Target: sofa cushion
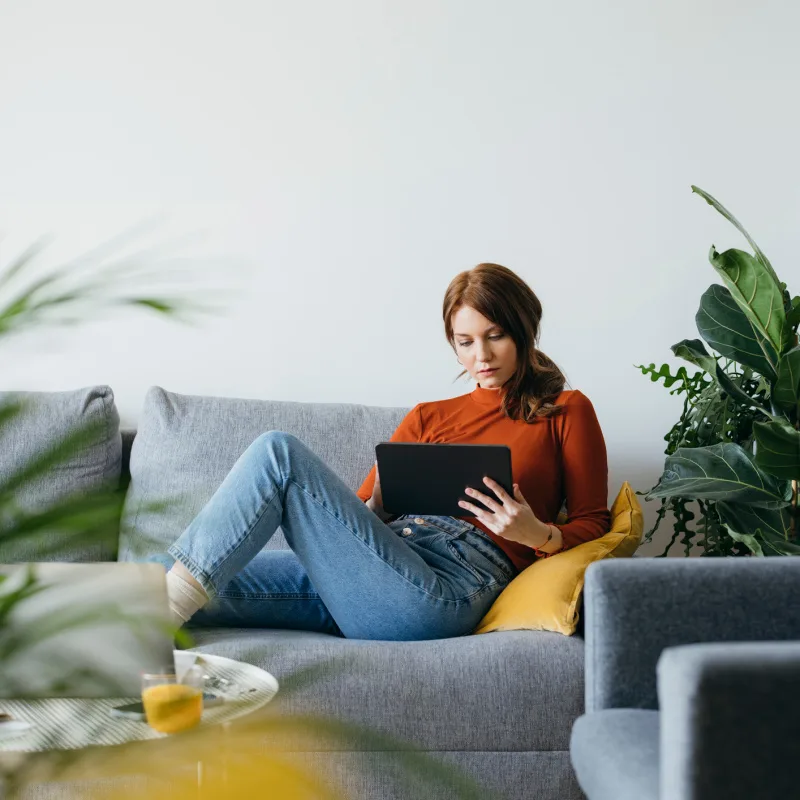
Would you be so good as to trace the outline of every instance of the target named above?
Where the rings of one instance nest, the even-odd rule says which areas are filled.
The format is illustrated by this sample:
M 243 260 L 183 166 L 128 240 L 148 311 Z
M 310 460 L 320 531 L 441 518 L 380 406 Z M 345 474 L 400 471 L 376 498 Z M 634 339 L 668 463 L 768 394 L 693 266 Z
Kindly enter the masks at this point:
M 119 560 L 133 560 L 162 553 L 174 542 L 211 497 L 239 457 L 260 434 L 272 430 L 279 430 L 294 434 L 326 462 L 355 493 L 374 464 L 376 443 L 389 439 L 409 409 L 337 403 L 305 403 L 177 394 L 154 385 L 148 390 L 130 455 L 130 482 L 122 515 Z M 289 547 L 279 527 L 264 549 Z M 148 505 L 165 499 L 169 504 L 162 510 L 149 510 Z
M 584 709 L 584 639 L 545 632 L 518 631 L 410 642 L 346 639 L 322 633 L 271 629 L 193 628 L 186 628 L 195 641 L 193 649 L 253 663 L 275 675 L 281 688 L 268 707 L 273 713 L 312 714 L 371 727 L 433 751 L 567 751 L 572 724 Z M 291 740 L 280 727 L 273 746 L 302 749 L 306 740 Z M 304 670 L 308 682 L 293 689 L 289 674 Z M 324 749 L 351 749 L 346 743 L 327 740 Z M 358 746 L 365 750 L 376 748 L 367 741 Z
M 591 800 L 659 800 L 659 711 L 637 709 L 607 709 L 580 716 L 574 723 L 570 745 L 571 760 L 580 786 Z
M 83 492 L 117 489 L 120 480 L 121 444 L 119 416 L 110 386 L 100 385 L 67 391 L 46 392 L 20 391 L 0 392 L 0 406 L 13 402 L 23 401 L 23 411 L 1 427 L 0 434 L 0 488 L 25 465 L 80 426 L 97 424 L 96 433 L 91 442 L 35 480 L 27 481 L 13 492 L 13 502 L 19 511 L 29 513 L 44 511 L 58 501 Z M 1 542 L 0 562 L 8 563 L 26 561 L 107 561 L 116 559 L 117 532 L 83 541 L 56 547 L 69 534 L 53 525 L 45 534 L 10 544 Z
M 587 565 L 605 558 L 623 558 L 632 556 L 641 543 L 643 528 L 643 516 L 641 507 L 630 484 L 625 481 L 611 507 L 611 530 L 603 536 L 534 562 L 513 579 L 499 595 L 473 633 L 480 634 L 492 631 L 522 629 L 554 631 L 566 635 L 574 635 L 578 626 L 579 603 L 583 589 Z

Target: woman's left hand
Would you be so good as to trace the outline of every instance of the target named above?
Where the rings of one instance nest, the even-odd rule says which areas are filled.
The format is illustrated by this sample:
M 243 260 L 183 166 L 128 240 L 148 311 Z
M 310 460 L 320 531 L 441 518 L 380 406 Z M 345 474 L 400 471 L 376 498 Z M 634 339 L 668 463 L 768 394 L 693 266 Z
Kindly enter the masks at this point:
M 533 541 L 537 530 L 544 525 L 536 516 L 520 491 L 518 484 L 513 484 L 514 497 L 510 496 L 497 482 L 485 476 L 484 481 L 500 500 L 502 504 L 479 491 L 467 488 L 464 492 L 484 504 L 490 511 L 465 501 L 459 501 L 459 505 L 474 512 L 479 520 L 490 530 L 503 538 L 521 543 L 530 547 L 536 547 L 541 543 Z

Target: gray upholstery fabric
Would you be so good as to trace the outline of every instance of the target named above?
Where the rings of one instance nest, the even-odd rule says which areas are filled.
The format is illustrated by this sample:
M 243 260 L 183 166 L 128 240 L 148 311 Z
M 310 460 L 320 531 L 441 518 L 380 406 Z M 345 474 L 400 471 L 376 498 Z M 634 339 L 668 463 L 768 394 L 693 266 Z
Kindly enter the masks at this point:
M 23 400 L 26 409 L 17 417 L 3 426 L 0 435 L 0 485 L 22 467 L 82 424 L 98 423 L 99 433 L 90 445 L 53 468 L 48 475 L 22 485 L 15 493 L 15 502 L 19 509 L 30 513 L 45 510 L 58 501 L 78 493 L 104 488 L 114 490 L 119 484 L 121 459 L 121 440 L 118 414 L 112 389 L 103 385 L 58 392 L 0 392 L 0 406 L 12 400 Z M 64 541 L 64 531 L 53 527 L 48 534 L 33 541 L 11 544 L 0 541 L 0 562 L 60 560 L 65 561 L 108 561 L 116 558 L 117 533 L 61 548 L 56 552 L 52 552 L 53 545 Z
M 585 586 L 586 712 L 610 708 L 658 708 L 656 666 L 660 653 L 667 647 L 701 642 L 800 640 L 800 615 L 791 610 L 791 600 L 800 581 L 800 559 L 791 557 L 760 558 L 724 557 L 683 559 L 673 558 L 612 559 L 593 563 L 587 568 Z
M 323 666 L 323 675 L 294 694 L 286 686 L 269 705 L 274 710 L 292 714 L 314 713 L 363 724 L 431 750 L 530 751 L 568 750 L 572 721 L 583 712 L 583 640 L 551 632 L 509 631 L 419 642 L 381 642 L 345 639 L 318 633 L 278 630 L 238 629 L 189 629 L 198 650 L 261 665 L 281 682 L 297 670 Z M 273 746 L 292 749 L 293 743 L 282 734 Z
M 706 800 L 748 800 L 759 797 L 789 798 L 799 796 L 796 761 L 800 746 L 800 641 L 790 642 L 734 642 L 685 645 L 665 649 L 657 664 L 658 695 L 661 708 L 661 796 L 665 798 L 702 798 Z M 796 616 L 794 609 L 786 609 L 787 616 Z
M 624 709 L 607 709 L 580 716 L 576 721 L 572 731 L 570 747 L 572 762 L 579 784 L 590 800 L 659 800 L 659 711 Z M 671 800 L 690 797 L 683 794 L 667 794 L 662 796 Z
M 179 394 L 154 386 L 148 390 L 130 455 L 130 482 L 121 523 L 119 560 L 127 560 L 164 551 L 179 536 L 214 493 L 241 454 L 263 431 L 280 430 L 294 434 L 323 459 L 354 491 L 358 489 L 374 463 L 374 447 L 379 441 L 388 440 L 409 409 L 374 407 L 353 404 L 285 402 L 187 395 Z M 145 513 L 143 504 L 165 498 L 175 499 L 164 512 Z M 280 528 L 267 545 L 267 549 L 288 547 Z

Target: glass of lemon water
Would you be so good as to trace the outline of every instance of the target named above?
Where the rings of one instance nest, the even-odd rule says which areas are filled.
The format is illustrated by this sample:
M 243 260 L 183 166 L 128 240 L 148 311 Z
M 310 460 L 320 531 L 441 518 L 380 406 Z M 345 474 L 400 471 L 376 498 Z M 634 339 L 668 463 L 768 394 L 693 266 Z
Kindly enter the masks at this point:
M 200 723 L 203 707 L 204 676 L 198 670 L 190 670 L 179 680 L 174 672 L 154 673 L 143 673 L 142 678 L 142 699 L 147 722 L 154 730 L 167 734 L 177 733 L 194 727 Z

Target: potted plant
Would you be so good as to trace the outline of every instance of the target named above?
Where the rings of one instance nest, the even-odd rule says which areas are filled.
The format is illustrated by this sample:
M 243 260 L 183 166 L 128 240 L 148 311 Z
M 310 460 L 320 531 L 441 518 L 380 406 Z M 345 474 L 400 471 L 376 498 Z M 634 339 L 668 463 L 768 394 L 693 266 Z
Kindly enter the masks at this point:
M 691 190 L 701 196 L 744 235 L 754 254 L 734 248 L 720 253 L 712 244 L 708 258 L 725 285 L 713 284 L 703 293 L 695 319 L 699 333 L 712 352 L 698 339 L 684 339 L 671 347 L 673 354 L 700 368 L 691 377 L 682 365 L 673 376 L 665 363 L 660 369 L 635 365 L 654 382 L 662 378 L 670 393 L 684 395 L 683 415 L 664 438 L 668 444 L 663 472 L 655 487 L 644 493 L 646 500 L 663 498 L 656 522 L 644 539 L 649 543 L 668 509 L 675 515 L 674 533 L 661 556 L 665 556 L 679 536 L 686 556 L 698 542 L 705 556 L 746 555 L 798 555 L 798 478 L 800 474 L 800 350 L 797 331 L 800 320 L 800 297 L 791 298 L 786 284 L 780 281 L 772 265 L 738 220 L 709 194 L 693 185 Z M 701 515 L 694 529 L 688 524 L 696 515 L 686 506 L 696 499 Z

